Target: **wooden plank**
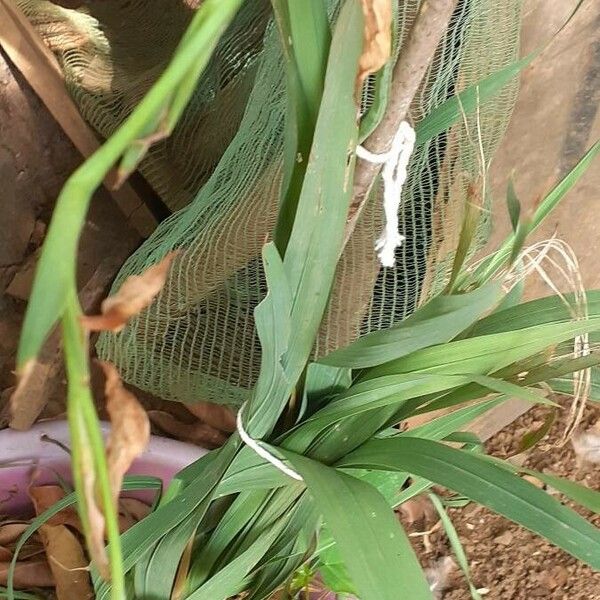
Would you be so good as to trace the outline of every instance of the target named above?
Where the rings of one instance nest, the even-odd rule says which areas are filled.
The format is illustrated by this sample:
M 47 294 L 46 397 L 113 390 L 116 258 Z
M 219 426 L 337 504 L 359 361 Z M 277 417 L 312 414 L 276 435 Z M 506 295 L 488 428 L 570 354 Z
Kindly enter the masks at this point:
M 503 429 L 511 424 L 534 406 L 530 403 L 519 399 L 509 399 L 476 419 L 465 429 L 473 433 L 479 437 L 482 441 L 486 441 Z
M 465 430 L 478 436 L 482 441 L 486 441 L 531 409 L 533 405 L 529 402 L 518 399 L 509 399 L 493 408 L 470 423 Z M 435 418 L 448 413 L 457 408 L 455 407 L 448 409 L 443 409 L 420 415 L 407 419 L 407 428 L 412 429 L 428 422 Z
M 64 78 L 57 61 L 24 15 L 11 0 L 0 0 L 0 44 L 16 67 L 17 67 L 81 154 L 86 158 L 97 150 L 100 144 L 95 134 L 84 120 L 66 88 Z M 134 189 L 126 181 L 119 189 L 115 189 L 116 173 L 111 170 L 104 182 L 106 187 L 127 219 L 143 237 L 147 237 L 157 226 L 157 222 L 152 213 Z

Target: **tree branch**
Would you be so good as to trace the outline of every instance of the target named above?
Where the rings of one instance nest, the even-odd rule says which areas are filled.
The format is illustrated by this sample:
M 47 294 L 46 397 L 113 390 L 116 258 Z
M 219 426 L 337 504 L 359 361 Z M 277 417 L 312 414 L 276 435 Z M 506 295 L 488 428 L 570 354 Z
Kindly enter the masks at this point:
M 424 0 L 419 10 L 407 39 L 401 50 L 392 75 L 390 98 L 384 115 L 380 123 L 363 145 L 370 152 L 378 154 L 388 151 L 398 128 L 401 122 L 406 119 L 411 104 L 430 64 L 441 39 L 447 28 L 458 0 Z M 352 234 L 375 180 L 381 169 L 381 165 L 374 164 L 358 158 L 354 178 L 352 198 L 348 214 L 344 246 Z

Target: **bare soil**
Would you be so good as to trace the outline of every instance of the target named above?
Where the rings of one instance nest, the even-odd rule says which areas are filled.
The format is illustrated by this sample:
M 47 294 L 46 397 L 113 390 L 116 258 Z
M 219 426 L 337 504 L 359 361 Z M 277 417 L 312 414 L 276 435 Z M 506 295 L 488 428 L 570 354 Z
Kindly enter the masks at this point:
M 571 556 L 530 532 L 479 506 L 471 504 L 461 509 L 448 509 L 467 555 L 475 587 L 480 589 L 485 600 L 517 600 L 533 598 L 543 598 L 549 600 L 600 600 L 600 575 Z M 566 423 L 567 411 L 564 410 L 547 437 L 536 447 L 527 453 L 524 465 L 529 468 L 570 479 L 593 489 L 600 489 L 600 470 L 597 465 L 579 466 L 572 444 L 558 445 Z M 543 422 L 548 409 L 541 407 L 531 410 L 510 426 L 489 440 L 486 447 L 489 454 L 500 457 L 507 457 L 515 451 L 524 434 L 538 428 Z M 447 556 L 453 556 L 444 528 L 439 527 L 427 539 L 420 536 L 412 538 L 424 566 L 434 568 Z M 454 569 L 448 578 L 447 586 L 442 595 L 443 600 L 468 600 L 471 596 L 466 581 L 458 569 Z M 581 424 L 582 429 L 589 429 L 599 420 L 600 410 L 590 405 Z M 411 524 L 408 531 L 415 533 L 434 527 L 437 519 L 431 513 L 428 518 Z M 567 503 L 595 524 L 600 526 L 600 517 Z

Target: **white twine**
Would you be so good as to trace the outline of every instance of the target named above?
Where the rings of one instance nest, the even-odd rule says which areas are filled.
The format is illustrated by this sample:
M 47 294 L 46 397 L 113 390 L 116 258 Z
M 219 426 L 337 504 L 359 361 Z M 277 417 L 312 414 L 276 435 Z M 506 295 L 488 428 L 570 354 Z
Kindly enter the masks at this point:
M 243 425 L 242 416 L 242 412 L 245 406 L 245 403 L 240 409 L 237 414 L 236 424 L 237 430 L 243 442 L 249 447 L 258 455 L 267 461 L 283 473 L 292 478 L 299 481 L 303 481 L 302 476 L 292 469 L 287 466 L 278 458 L 272 454 L 259 443 L 259 441 L 254 439 L 248 434 Z
M 375 164 L 383 164 L 382 175 L 384 186 L 384 200 L 383 204 L 385 220 L 384 230 L 374 245 L 381 263 L 384 267 L 392 267 L 395 263 L 395 251 L 406 238 L 399 233 L 398 213 L 401 201 L 402 188 L 406 180 L 408 163 L 414 149 L 416 138 L 415 131 L 408 122 L 402 121 L 394 137 L 390 150 L 384 153 L 376 154 L 369 151 L 361 145 L 357 146 L 356 153 L 359 158 Z

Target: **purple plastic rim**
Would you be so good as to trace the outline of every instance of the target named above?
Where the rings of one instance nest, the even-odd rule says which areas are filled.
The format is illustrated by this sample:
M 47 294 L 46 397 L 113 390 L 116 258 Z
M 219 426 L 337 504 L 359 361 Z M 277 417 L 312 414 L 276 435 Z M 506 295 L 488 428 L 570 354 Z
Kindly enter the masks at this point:
M 27 431 L 15 431 L 10 429 L 0 430 L 0 514 L 9 515 L 19 515 L 31 513 L 31 502 L 27 492 L 29 486 L 56 483 L 59 476 L 71 482 L 70 457 L 66 450 L 52 440 L 70 448 L 70 437 L 67 421 L 50 421 L 37 424 Z M 191 444 L 152 435 L 147 450 L 132 465 L 128 474 L 152 476 L 160 478 L 166 487 L 175 474 L 207 453 L 206 449 Z M 101 425 L 104 436 L 108 434 L 111 426 L 103 421 Z

